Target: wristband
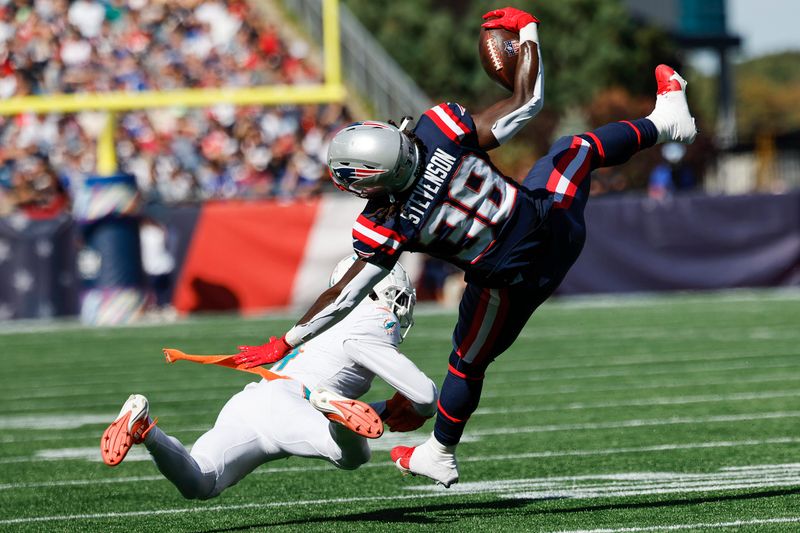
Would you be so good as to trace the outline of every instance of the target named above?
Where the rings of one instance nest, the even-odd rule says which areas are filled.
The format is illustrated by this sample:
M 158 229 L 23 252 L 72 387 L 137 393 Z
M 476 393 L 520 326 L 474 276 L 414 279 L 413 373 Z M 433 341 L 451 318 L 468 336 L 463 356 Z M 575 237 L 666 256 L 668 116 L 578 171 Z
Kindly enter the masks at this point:
M 520 43 L 527 42 L 533 42 L 539 45 L 538 28 L 538 23 L 532 22 L 523 27 L 519 32 L 520 38 Z
M 283 337 L 284 341 L 291 347 L 295 347 L 301 343 L 302 343 L 302 337 L 298 334 L 296 326 L 290 329 Z

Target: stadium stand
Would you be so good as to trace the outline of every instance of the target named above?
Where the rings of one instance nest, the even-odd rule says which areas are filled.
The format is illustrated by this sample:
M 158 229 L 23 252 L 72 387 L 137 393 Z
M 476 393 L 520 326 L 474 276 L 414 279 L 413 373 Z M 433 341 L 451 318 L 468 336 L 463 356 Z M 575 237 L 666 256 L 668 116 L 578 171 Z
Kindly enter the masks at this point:
M 320 71 L 310 59 L 308 44 L 252 13 L 243 0 L 77 0 L 10 1 L 0 8 L 0 97 L 86 92 L 164 90 L 179 88 L 240 87 L 274 84 L 312 84 L 321 82 Z M 306 196 L 317 193 L 326 174 L 323 162 L 327 138 L 349 117 L 346 109 L 338 105 L 281 106 L 272 108 L 219 105 L 210 109 L 163 108 L 125 113 L 119 117 L 115 140 L 120 170 L 133 174 L 144 197 L 168 203 L 225 198 L 254 198 Z M 82 112 L 73 114 L 23 115 L 0 118 L 0 216 L 17 208 L 46 207 L 52 211 L 66 204 L 63 193 L 96 169 L 94 140 L 105 122 L 103 113 Z

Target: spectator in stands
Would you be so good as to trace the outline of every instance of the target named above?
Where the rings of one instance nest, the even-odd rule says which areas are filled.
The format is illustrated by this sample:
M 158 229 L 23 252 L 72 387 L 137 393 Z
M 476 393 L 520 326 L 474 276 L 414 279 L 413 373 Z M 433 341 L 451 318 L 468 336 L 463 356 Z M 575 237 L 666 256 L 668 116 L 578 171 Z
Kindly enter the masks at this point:
M 161 313 L 164 318 L 175 316 L 171 304 L 171 279 L 175 266 L 175 261 L 168 247 L 168 229 L 153 218 L 145 217 L 140 221 L 140 239 L 143 270 L 147 277 L 147 284 L 153 299 L 153 310 Z
M 66 192 L 53 170 L 42 156 L 36 155 L 27 157 L 16 162 L 16 171 L 13 175 L 12 188 L 12 204 L 32 219 L 42 219 L 51 218 L 65 211 L 68 206 L 68 198 Z
M 684 162 L 686 151 L 685 145 L 677 143 L 665 143 L 661 150 L 663 161 L 653 169 L 649 177 L 648 192 L 649 197 L 658 200 L 666 198 L 678 190 L 688 190 L 694 188 L 696 179 L 692 171 Z
M 75 0 L 38 0 L 34 2 L 7 2 L 0 7 L 0 98 L 22 95 L 116 90 L 121 91 L 164 90 L 193 87 L 250 86 L 279 83 L 319 83 L 320 75 L 309 58 L 309 46 L 295 38 L 287 41 L 277 28 L 254 17 L 244 0 Z M 325 180 L 324 154 L 329 137 L 350 118 L 341 106 L 284 107 L 273 109 L 220 106 L 207 110 L 159 109 L 126 113 L 118 120 L 117 144 L 120 169 L 134 174 L 144 194 L 168 202 L 193 201 L 212 198 L 290 196 L 316 194 Z M 17 172 L 12 162 L 35 149 L 48 155 L 45 165 L 72 187 L 82 174 L 94 173 L 94 119 L 88 113 L 75 116 L 28 117 L 0 122 L 0 139 L 23 139 L 26 146 L 0 153 L 0 165 Z

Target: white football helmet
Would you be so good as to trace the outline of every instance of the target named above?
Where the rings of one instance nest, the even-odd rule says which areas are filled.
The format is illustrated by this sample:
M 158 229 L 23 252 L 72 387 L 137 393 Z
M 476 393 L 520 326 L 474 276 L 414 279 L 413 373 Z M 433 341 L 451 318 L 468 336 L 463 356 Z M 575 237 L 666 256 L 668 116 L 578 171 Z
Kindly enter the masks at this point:
M 407 273 L 400 263 L 396 263 L 387 276 L 379 281 L 373 288 L 373 293 L 379 302 L 392 311 L 398 319 L 402 333 L 403 340 L 414 323 L 413 312 L 416 301 L 416 292 Z M 338 262 L 331 275 L 328 286 L 333 286 L 340 280 L 358 258 L 356 254 L 351 254 Z
M 419 159 L 419 150 L 415 143 L 399 128 L 387 123 L 374 121 L 366 121 L 352 124 L 342 129 L 333 137 L 329 146 L 327 161 L 331 177 L 339 188 L 363 198 L 371 198 L 395 194 L 407 189 L 413 184 Z M 404 120 L 403 127 L 409 122 Z

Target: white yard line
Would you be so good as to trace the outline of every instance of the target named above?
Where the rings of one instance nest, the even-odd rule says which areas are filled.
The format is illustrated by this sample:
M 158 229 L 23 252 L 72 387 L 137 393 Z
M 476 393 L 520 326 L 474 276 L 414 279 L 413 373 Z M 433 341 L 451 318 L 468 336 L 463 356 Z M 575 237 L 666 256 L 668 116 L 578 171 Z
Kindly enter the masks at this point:
M 727 394 L 646 398 L 611 402 L 576 402 L 558 405 L 541 405 L 535 404 L 516 407 L 486 407 L 477 409 L 472 416 L 567 411 L 625 407 L 640 407 L 745 401 L 800 397 L 800 389 L 768 392 L 747 392 Z M 113 414 L 100 414 L 53 413 L 42 415 L 0 415 L 0 430 L 21 429 L 46 430 L 59 429 L 73 429 L 84 426 L 104 424 L 112 420 Z M 12 436 L 4 435 L 0 437 L 1 444 L 31 440 L 31 435 Z M 61 437 L 46 436 L 46 440 L 56 439 Z M 195 411 L 195 415 L 212 411 Z M 162 415 L 171 411 L 162 409 Z
M 551 299 L 545 305 L 548 310 L 557 311 L 579 309 L 633 308 L 638 309 L 645 307 L 670 307 L 696 304 L 713 306 L 717 304 L 734 303 L 800 301 L 800 290 L 793 288 L 781 288 L 752 291 L 737 289 L 698 293 L 681 293 L 659 294 L 640 293 L 634 294 L 575 296 L 564 296 Z M 0 327 L 0 335 L 14 335 L 29 333 L 75 331 L 84 331 L 97 332 L 97 327 L 83 325 L 75 319 L 47 320 L 15 320 L 7 322 Z M 123 331 L 127 329 L 180 327 L 185 326 L 201 326 L 210 322 L 216 323 L 215 319 L 204 317 L 190 317 L 173 322 L 154 322 L 144 321 L 124 326 L 106 327 L 107 330 Z M 264 322 L 272 320 L 295 320 L 301 310 L 297 310 L 231 318 L 231 323 L 235 324 Z M 444 308 L 433 305 L 418 305 L 415 312 L 418 316 L 443 316 L 455 318 L 457 310 Z M 448 328 L 448 334 L 452 332 L 452 328 Z M 230 317 L 222 316 L 223 320 Z
M 587 499 L 614 496 L 620 497 L 654 494 L 666 494 L 792 486 L 800 483 L 800 463 L 780 465 L 754 465 L 703 473 L 636 472 L 485 481 L 458 484 L 448 489 L 431 485 L 413 485 L 404 488 L 417 493 L 396 495 L 268 502 L 183 508 L 157 509 L 127 512 L 40 516 L 32 516 L 0 520 L 0 525 L 106 519 L 237 510 L 243 509 L 352 503 L 361 502 L 397 501 L 436 497 L 460 497 L 466 495 L 491 494 L 508 499 L 547 499 L 554 498 Z M 800 516 L 727 522 L 724 527 L 762 523 L 792 523 L 800 520 Z M 642 528 L 605 529 L 587 530 L 593 533 L 608 531 L 647 531 L 664 529 L 657 526 L 646 526 Z M 687 529 L 691 527 L 701 527 L 705 524 L 668 526 L 672 529 Z
M 510 454 L 467 456 L 458 457 L 460 463 L 510 461 L 532 459 L 540 459 L 569 457 L 607 456 L 611 455 L 699 449 L 729 448 L 789 444 L 800 444 L 800 437 L 777 437 L 768 439 L 754 439 L 748 440 L 666 444 L 632 447 L 622 447 L 599 449 L 567 450 L 548 450 Z M 87 479 L 14 483 L 0 484 L 0 490 L 15 490 L 29 488 L 39 488 L 77 485 L 131 483 L 162 480 L 162 476 L 137 476 L 131 477 Z M 286 467 L 264 467 L 254 471 L 252 475 L 268 475 L 278 473 L 303 473 L 319 471 L 335 471 L 332 465 L 317 465 Z M 360 468 L 377 468 L 394 467 L 394 463 L 386 461 L 366 463 Z M 99 461 L 99 453 L 94 449 L 82 449 L 95 460 Z M 45 459 L 25 457 L 23 462 L 38 462 Z
M 768 420 L 800 417 L 800 411 L 778 411 L 774 412 L 751 413 L 728 415 L 715 415 L 696 417 L 678 417 L 647 419 L 631 419 L 607 422 L 585 423 L 555 424 L 491 428 L 467 431 L 465 438 L 478 439 L 485 436 L 496 435 L 507 435 L 511 436 L 521 434 L 566 431 L 610 429 L 699 424 L 716 423 L 746 422 L 756 420 Z M 13 463 L 39 460 L 48 457 L 10 457 L 0 458 L 0 463 Z M 193 427 L 178 427 L 168 428 L 171 433 L 203 431 L 209 428 Z M 65 450 L 82 450 L 90 448 L 65 448 Z M 45 453 L 49 450 L 40 450 L 36 453 Z M 57 459 L 64 459 L 70 457 L 53 457 Z
M 584 367 L 583 371 L 576 371 L 567 376 L 540 375 L 535 372 L 517 372 L 513 374 L 513 378 L 509 379 L 504 376 L 490 376 L 490 382 L 493 387 L 512 384 L 518 384 L 522 386 L 529 383 L 544 382 L 557 383 L 566 381 L 591 380 L 610 378 L 641 377 L 648 378 L 654 376 L 685 376 L 686 368 L 668 370 L 662 369 L 644 368 L 639 371 L 614 370 L 610 371 L 586 370 Z M 800 364 L 795 358 L 787 363 L 756 363 L 746 360 L 738 364 L 734 364 L 694 367 L 690 370 L 693 375 L 722 372 L 759 370 L 797 368 Z M 6 406 L 5 412 L 23 414 L 42 410 L 42 407 L 25 402 L 25 406 L 13 409 Z M 75 408 L 95 406 L 93 402 L 87 400 L 86 402 L 70 402 Z M 135 390 L 137 386 L 131 386 L 130 390 Z M 148 385 L 141 385 L 142 390 Z M 90 384 L 81 382 L 84 386 Z M 106 380 L 98 383 L 107 383 Z
M 637 390 L 687 388 L 703 389 L 708 386 L 715 386 L 753 384 L 800 381 L 800 375 L 788 375 L 783 373 L 778 375 L 747 377 L 737 377 L 733 382 L 731 379 L 707 380 L 697 382 L 677 381 L 629 384 L 599 387 L 588 387 L 581 385 L 569 385 L 551 389 L 516 390 L 513 397 L 565 395 L 579 393 L 600 393 Z M 239 390 L 235 385 L 203 384 L 202 389 L 207 392 L 201 396 L 192 396 L 198 387 L 179 383 L 155 389 L 152 384 L 147 386 L 148 395 L 159 401 L 183 400 L 190 401 L 194 399 L 213 399 L 231 396 L 231 390 Z M 29 391 L 24 399 L 27 404 L 33 399 L 58 398 L 62 400 L 73 397 L 87 397 L 87 392 L 75 393 L 73 387 L 64 387 L 39 391 Z M 493 398 L 508 398 L 508 392 L 504 390 L 489 390 L 482 392 L 482 400 Z M 116 394 L 118 387 L 114 390 L 99 390 L 96 394 Z M 18 395 L 4 398 L 0 401 L 22 401 Z M 494 381 L 490 379 L 486 384 L 487 388 L 493 388 Z M 221 394 L 208 395 L 208 391 L 218 390 Z M 162 392 L 169 395 L 164 399 Z M 5 441 L 0 435 L 0 443 Z
M 350 503 L 407 500 L 435 497 L 449 497 L 449 494 L 424 495 L 414 494 L 404 494 L 402 495 L 340 498 L 308 500 L 299 500 L 259 503 L 254 503 L 181 508 L 156 509 L 126 512 L 43 516 L 26 517 L 0 520 L 0 525 L 18 524 L 44 522 L 123 518 L 141 516 L 173 515 L 178 514 L 213 512 L 260 508 L 307 506 L 330 504 L 345 504 Z
M 799 381 L 800 375 L 787 375 L 784 373 L 777 375 L 749 377 L 738 377 L 734 380 L 729 379 L 711 380 L 704 380 L 696 382 L 686 381 L 677 381 L 627 384 L 613 386 L 591 387 L 580 385 L 573 385 L 561 386 L 555 389 L 514 390 L 514 397 L 525 396 L 542 396 L 549 397 L 556 395 L 583 393 L 600 393 L 639 390 L 679 388 L 687 388 L 702 389 L 709 386 L 724 386 L 750 384 L 782 382 Z M 493 381 L 489 379 L 485 386 L 491 390 L 483 390 L 481 397 L 482 401 L 488 398 L 508 398 L 508 391 L 504 389 L 493 390 Z
M 800 522 L 800 516 L 786 517 L 762 519 L 751 519 L 726 522 L 698 523 L 651 526 L 611 528 L 571 530 L 560 530 L 555 533 L 632 533 L 658 531 L 699 530 L 717 528 L 739 528 L 745 526 L 777 524 L 787 524 Z
M 86 425 L 108 424 L 113 421 L 116 414 L 92 414 L 53 413 L 44 415 L 0 415 L 0 430 L 19 429 L 72 429 Z
M 590 295 L 566 297 L 559 297 L 549 300 L 546 304 L 548 308 L 561 309 L 617 308 L 628 307 L 637 308 L 649 306 L 668 306 L 672 307 L 678 304 L 691 304 L 712 305 L 716 303 L 737 303 L 795 301 L 800 300 L 800 290 L 794 287 L 758 290 L 744 289 L 732 289 L 708 292 L 704 291 L 698 292 L 645 293 Z
M 545 451 L 472 457 L 468 456 L 458 458 L 460 463 L 471 462 L 496 461 L 564 457 L 574 457 L 656 452 L 680 450 L 724 448 L 784 444 L 795 444 L 800 443 L 800 437 L 778 437 L 769 439 L 756 439 L 736 441 L 725 441 L 690 443 L 666 444 L 631 447 L 622 447 L 602 449 Z
M 751 362 L 755 360 L 791 358 L 795 358 L 797 354 L 778 353 L 757 354 L 747 353 L 706 353 L 698 352 L 694 353 L 681 351 L 680 355 L 676 354 L 668 355 L 625 353 L 619 355 L 595 357 L 590 360 L 580 357 L 567 356 L 554 360 L 544 361 L 533 358 L 520 364 L 518 360 L 504 365 L 502 359 L 498 359 L 492 369 L 492 373 L 508 373 L 531 372 L 546 370 L 574 370 L 594 368 L 620 367 L 646 365 L 651 366 L 655 365 L 698 364 L 704 365 L 709 362 L 732 361 L 742 360 Z
M 577 410 L 628 407 L 658 406 L 724 402 L 745 401 L 796 397 L 800 396 L 800 390 L 790 390 L 786 391 L 780 391 L 756 393 L 738 393 L 723 395 L 709 395 L 644 398 L 636 400 L 627 400 L 611 402 L 579 402 L 563 405 L 531 405 L 520 407 L 498 408 L 478 408 L 472 415 L 487 415 L 508 414 L 551 411 Z
M 609 429 L 694 424 L 722 423 L 752 421 L 757 420 L 791 418 L 800 417 L 800 411 L 790 411 L 788 412 L 771 412 L 728 415 L 716 415 L 697 417 L 674 417 L 663 419 L 631 419 L 612 422 L 583 423 L 571 424 L 557 424 L 519 427 L 493 428 L 468 432 L 474 436 L 501 435 L 511 435 L 523 433 L 532 433 L 562 431 Z
M 589 370 L 577 368 L 567 376 L 557 375 L 548 375 L 536 374 L 537 370 L 533 368 L 529 371 L 516 371 L 511 379 L 495 376 L 486 377 L 494 386 L 516 383 L 551 382 L 604 379 L 608 378 L 641 377 L 648 378 L 652 376 L 678 376 L 677 380 L 683 377 L 689 372 L 693 375 L 723 372 L 775 369 L 796 368 L 800 367 L 800 362 L 796 356 L 786 356 L 791 361 L 783 363 L 767 363 L 759 362 L 755 363 L 751 360 L 745 360 L 737 364 L 693 366 L 689 369 L 683 367 L 672 369 L 654 369 L 649 367 L 643 368 L 639 371 L 614 370 L 608 371 Z

